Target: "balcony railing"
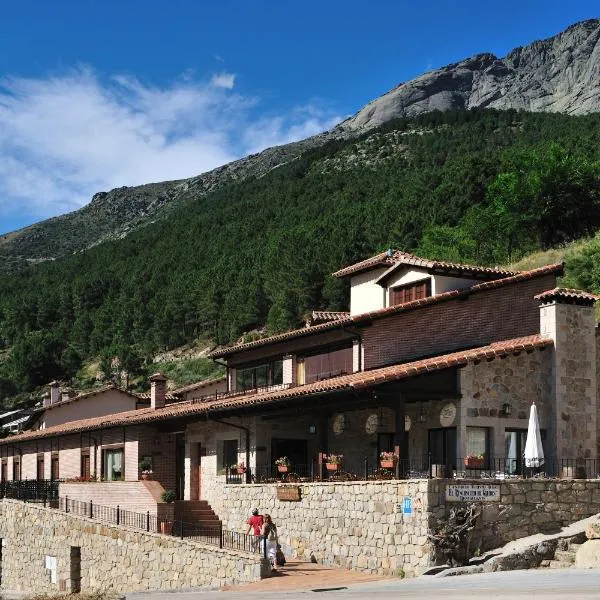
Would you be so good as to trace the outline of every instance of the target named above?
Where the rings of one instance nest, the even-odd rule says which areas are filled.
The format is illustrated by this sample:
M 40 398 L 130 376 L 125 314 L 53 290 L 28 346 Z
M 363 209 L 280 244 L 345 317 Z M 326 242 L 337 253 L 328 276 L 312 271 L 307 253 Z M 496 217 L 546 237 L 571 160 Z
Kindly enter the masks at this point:
M 293 387 L 293 383 L 283 383 L 281 384 L 277 384 L 266 386 L 250 388 L 242 390 L 238 390 L 226 392 L 220 392 L 216 391 L 213 393 L 192 398 L 191 403 L 200 403 L 237 397 L 241 397 L 261 393 L 284 390 Z
M 324 461 L 320 462 L 316 459 L 306 464 L 290 464 L 283 473 L 275 464 L 259 464 L 253 469 L 249 468 L 243 473 L 239 473 L 235 470 L 226 470 L 226 484 L 292 483 L 417 479 L 438 478 L 479 478 L 488 479 L 533 478 L 556 478 L 573 479 L 577 478 L 600 479 L 600 458 L 579 459 L 565 458 L 547 458 L 540 467 L 527 466 L 524 458 L 486 457 L 482 459 L 462 458 L 447 460 L 436 460 L 430 455 L 422 457 L 394 460 L 391 467 L 382 467 L 381 462 L 366 458 L 360 459 L 345 459 L 335 468 L 330 469 Z

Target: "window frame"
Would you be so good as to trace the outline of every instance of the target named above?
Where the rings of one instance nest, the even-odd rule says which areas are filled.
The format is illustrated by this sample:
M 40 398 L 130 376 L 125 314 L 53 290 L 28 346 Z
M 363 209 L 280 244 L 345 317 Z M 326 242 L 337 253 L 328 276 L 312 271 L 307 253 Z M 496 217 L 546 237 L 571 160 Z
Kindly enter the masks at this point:
M 104 447 L 101 452 L 102 480 L 110 482 L 117 481 L 125 481 L 125 449 L 123 444 L 118 446 Z M 108 454 L 119 453 L 121 454 L 121 465 L 120 478 L 116 479 L 111 478 L 109 479 L 107 475 L 107 468 Z
M 220 448 L 219 472 L 223 474 L 229 468 L 233 465 L 238 463 L 239 455 L 239 438 L 228 438 L 226 439 L 222 439 L 219 444 Z M 233 443 L 235 443 L 235 454 L 233 451 Z M 227 451 L 227 445 L 230 444 L 231 448 Z
M 426 298 L 432 296 L 432 282 L 431 278 L 426 278 L 395 286 L 389 288 L 389 306 L 395 306 L 409 302 Z M 397 298 L 401 293 L 402 299 Z

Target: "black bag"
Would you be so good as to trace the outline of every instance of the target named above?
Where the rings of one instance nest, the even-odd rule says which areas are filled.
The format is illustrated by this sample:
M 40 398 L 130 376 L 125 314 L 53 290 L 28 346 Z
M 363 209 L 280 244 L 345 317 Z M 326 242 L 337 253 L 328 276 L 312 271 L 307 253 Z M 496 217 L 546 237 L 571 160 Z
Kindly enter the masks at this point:
M 281 545 L 278 545 L 276 553 L 276 565 L 279 566 L 284 566 L 286 562 L 286 559 L 284 554 L 281 549 Z

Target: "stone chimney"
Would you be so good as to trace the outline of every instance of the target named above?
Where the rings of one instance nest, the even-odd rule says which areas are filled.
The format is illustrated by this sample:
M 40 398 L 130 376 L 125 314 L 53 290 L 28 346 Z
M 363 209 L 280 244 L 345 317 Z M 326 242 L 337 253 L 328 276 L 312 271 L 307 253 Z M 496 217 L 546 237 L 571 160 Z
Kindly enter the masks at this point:
M 60 385 L 58 381 L 55 380 L 49 383 L 50 391 L 50 404 L 54 404 L 60 402 L 61 396 Z
M 42 406 L 45 407 L 49 406 L 51 403 L 51 398 L 49 393 L 45 393 L 42 397 Z
M 165 407 L 166 385 L 167 378 L 162 373 L 158 372 L 150 376 L 149 380 L 151 384 L 151 408 L 156 409 Z

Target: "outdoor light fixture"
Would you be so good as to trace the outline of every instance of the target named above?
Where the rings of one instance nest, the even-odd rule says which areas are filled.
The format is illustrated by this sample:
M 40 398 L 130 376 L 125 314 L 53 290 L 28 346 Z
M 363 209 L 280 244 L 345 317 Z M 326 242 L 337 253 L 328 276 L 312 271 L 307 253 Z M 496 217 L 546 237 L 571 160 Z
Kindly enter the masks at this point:
M 309 434 L 315 434 L 316 432 L 316 425 L 312 424 L 310 424 L 308 430 L 309 430 Z
M 510 416 L 512 412 L 512 408 L 510 404 L 509 403 L 505 403 L 504 405 L 503 403 L 501 410 L 501 414 L 505 416 Z
M 424 412 L 424 408 L 423 404 L 421 404 L 420 415 L 419 413 L 418 419 L 419 423 L 423 423 L 427 420 L 426 419 Z

